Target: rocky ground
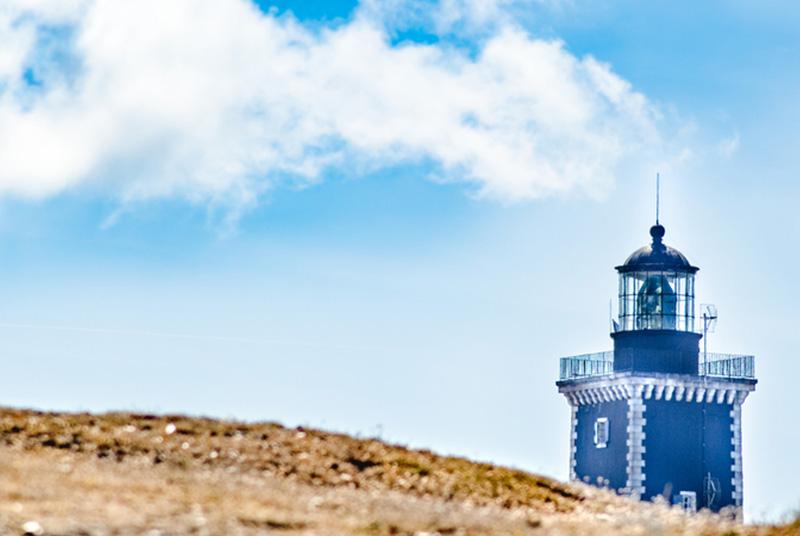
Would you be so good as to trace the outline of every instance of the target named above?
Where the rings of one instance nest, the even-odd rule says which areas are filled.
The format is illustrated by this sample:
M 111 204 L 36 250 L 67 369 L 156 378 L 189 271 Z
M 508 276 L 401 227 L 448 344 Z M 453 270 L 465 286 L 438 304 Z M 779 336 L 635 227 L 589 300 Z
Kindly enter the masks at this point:
M 567 485 L 524 472 L 385 444 L 379 441 L 298 428 L 290 429 L 274 424 L 248 424 L 182 417 L 123 414 L 49 414 L 8 409 L 0 411 L 0 534 L 260 534 L 459 535 L 510 534 L 634 534 L 777 535 L 800 534 L 800 524 L 777 527 L 747 527 L 711 514 L 689 516 L 661 505 L 637 503 L 591 487 Z

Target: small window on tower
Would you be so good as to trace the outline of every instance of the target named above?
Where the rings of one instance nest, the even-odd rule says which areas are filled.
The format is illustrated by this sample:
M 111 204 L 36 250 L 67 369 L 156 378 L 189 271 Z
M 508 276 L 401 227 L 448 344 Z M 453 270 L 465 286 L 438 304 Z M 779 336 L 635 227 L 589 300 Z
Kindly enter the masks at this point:
M 696 492 L 690 491 L 680 491 L 678 498 L 678 503 L 685 512 L 691 513 L 695 513 L 697 510 L 697 501 Z
M 607 418 L 603 417 L 596 420 L 594 430 L 594 443 L 597 448 L 604 448 L 607 446 L 609 437 L 609 427 Z

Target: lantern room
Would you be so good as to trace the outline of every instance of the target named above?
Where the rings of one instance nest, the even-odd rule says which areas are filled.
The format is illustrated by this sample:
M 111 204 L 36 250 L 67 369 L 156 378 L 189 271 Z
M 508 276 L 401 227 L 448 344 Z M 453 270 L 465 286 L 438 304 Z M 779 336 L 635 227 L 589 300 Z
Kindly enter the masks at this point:
M 694 278 L 698 268 L 691 265 L 684 255 L 663 243 L 665 231 L 663 225 L 657 224 L 649 229 L 653 244 L 638 249 L 622 265 L 615 268 L 619 273 L 619 331 L 657 330 L 694 331 Z

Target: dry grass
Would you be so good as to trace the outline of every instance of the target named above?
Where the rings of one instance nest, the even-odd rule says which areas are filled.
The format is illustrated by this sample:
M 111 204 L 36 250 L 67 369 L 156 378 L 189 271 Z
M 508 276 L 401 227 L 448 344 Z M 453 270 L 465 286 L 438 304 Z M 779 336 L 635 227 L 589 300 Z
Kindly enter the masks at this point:
M 21 534 L 26 529 L 47 534 L 247 534 L 270 532 L 285 534 L 420 534 L 705 534 L 709 535 L 794 534 L 800 526 L 746 527 L 712 515 L 687 516 L 664 506 L 636 503 L 590 487 L 568 485 L 520 471 L 388 445 L 379 441 L 304 429 L 288 429 L 275 424 L 246 424 L 178 416 L 55 414 L 0 409 L 0 533 Z

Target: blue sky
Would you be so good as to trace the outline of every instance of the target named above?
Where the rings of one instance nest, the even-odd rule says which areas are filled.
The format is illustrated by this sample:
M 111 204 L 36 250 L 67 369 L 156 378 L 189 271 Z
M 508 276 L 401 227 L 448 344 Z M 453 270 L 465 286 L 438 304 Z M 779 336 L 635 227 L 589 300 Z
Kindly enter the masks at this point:
M 617 289 L 614 267 L 645 242 L 654 216 L 654 172 L 662 171 L 662 218 L 669 242 L 699 266 L 698 303 L 715 302 L 722 318 L 709 346 L 714 351 L 756 354 L 760 385 L 744 407 L 745 497 L 749 519 L 773 519 L 800 506 L 795 477 L 800 471 L 795 401 L 797 308 L 795 204 L 798 197 L 798 10 L 788 3 L 724 2 L 495 2 L 488 13 L 469 1 L 366 4 L 351 2 L 259 2 L 260 13 L 241 2 L 198 2 L 196 11 L 168 13 L 138 43 L 142 54 L 122 54 L 115 40 L 91 30 L 98 21 L 149 20 L 145 9 L 124 15 L 94 10 L 92 1 L 78 1 L 32 12 L 17 6 L 0 10 L 0 42 L 8 54 L 0 58 L 0 251 L 0 347 L 7 368 L 0 381 L 3 404 L 53 409 L 125 409 L 200 414 L 321 426 L 508 464 L 566 479 L 569 410 L 554 388 L 558 356 L 609 349 L 607 308 Z M 575 101 L 513 83 L 517 77 L 532 83 L 549 70 Z M 373 30 L 386 44 L 365 60 L 340 43 L 368 38 Z M 210 20 L 235 23 L 239 36 L 203 41 Z M 165 27 L 209 56 L 207 65 L 157 32 Z M 604 92 L 602 80 L 626 83 L 617 101 Z M 265 20 L 277 36 L 274 47 L 258 39 Z M 172 79 L 158 58 L 173 57 L 180 75 Z M 521 143 L 529 136 L 547 149 L 540 153 Z M 587 101 L 595 104 L 577 119 L 571 115 Z M 480 62 L 495 43 L 494 61 Z M 551 105 L 526 116 L 542 100 Z

